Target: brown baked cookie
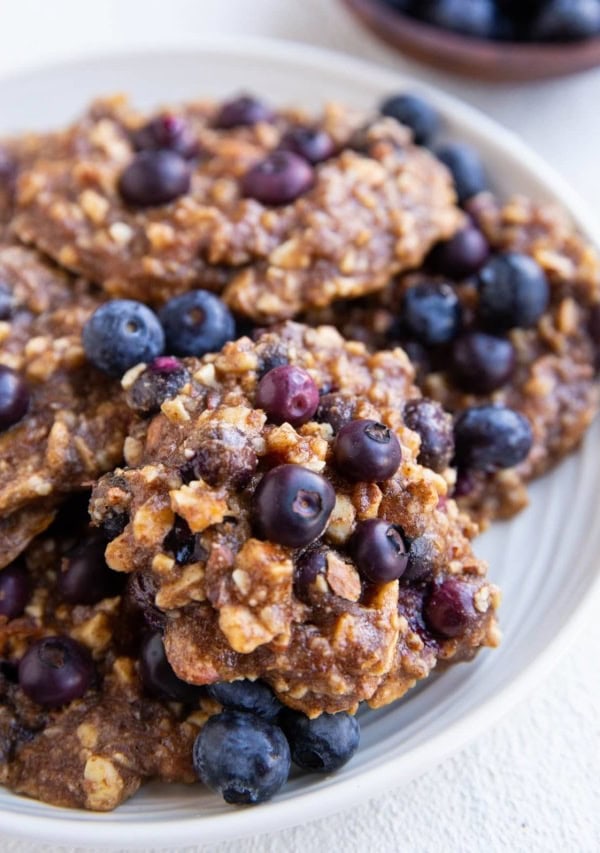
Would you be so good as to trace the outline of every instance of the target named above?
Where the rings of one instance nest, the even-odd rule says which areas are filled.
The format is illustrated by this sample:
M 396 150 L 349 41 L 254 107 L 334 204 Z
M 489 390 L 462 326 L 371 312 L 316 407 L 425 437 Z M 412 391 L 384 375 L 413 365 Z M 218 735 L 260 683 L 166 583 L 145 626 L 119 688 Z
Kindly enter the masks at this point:
M 102 565 L 102 545 L 97 535 L 76 524 L 72 506 L 52 529 L 31 544 L 18 565 L 10 569 L 25 589 L 23 598 L 13 583 L 11 599 L 0 602 L 0 783 L 15 791 L 54 805 L 103 811 L 114 809 L 149 779 L 189 783 L 195 780 L 191 761 L 193 740 L 206 717 L 198 691 L 181 684 L 190 695 L 188 703 L 153 696 L 142 683 L 137 657 L 140 638 L 135 633 L 136 626 L 118 593 L 125 580 Z M 9 606 L 15 611 L 10 617 L 4 614 Z M 24 674 L 25 660 L 30 668 Z
M 390 343 L 402 341 L 419 367 L 417 380 L 423 394 L 436 400 L 457 416 L 472 408 L 492 403 L 505 405 L 527 417 L 533 437 L 530 453 L 518 466 L 487 471 L 470 465 L 468 452 L 458 478 L 456 494 L 460 506 L 485 525 L 492 519 L 510 517 L 527 505 L 527 482 L 542 474 L 578 446 L 598 408 L 598 390 L 594 380 L 600 337 L 600 266 L 596 252 L 575 230 L 565 215 L 557 209 L 519 197 L 503 204 L 488 194 L 481 194 L 471 201 L 468 209 L 479 231 L 469 228 L 469 238 L 440 247 L 429 257 L 422 271 L 396 279 L 378 296 L 357 302 L 334 305 L 305 318 L 312 323 L 333 322 L 345 335 L 365 341 L 371 350 L 390 347 Z M 408 292 L 432 287 L 447 294 L 446 304 L 460 303 L 460 318 L 445 344 L 428 345 L 427 329 L 419 335 L 410 329 Z M 524 264 L 519 299 L 502 297 L 514 287 L 514 271 L 507 274 L 505 263 L 494 266 L 506 253 L 519 253 L 535 260 L 537 267 Z M 547 283 L 545 299 L 539 286 L 540 272 Z
M 82 280 L 75 280 L 46 261 L 33 250 L 14 244 L 0 247 L 0 367 L 3 382 L 2 427 L 0 434 L 0 512 L 4 534 L 0 543 L 0 567 L 12 561 L 29 541 L 51 521 L 54 509 L 67 493 L 80 489 L 121 461 L 123 442 L 130 417 L 118 383 L 108 378 L 86 362 L 81 342 L 81 330 L 88 317 L 104 298 Z
M 18 187 L 18 213 L 12 226 L 21 239 L 41 249 L 65 267 L 98 283 L 112 296 L 127 296 L 149 303 L 161 303 L 173 295 L 197 286 L 225 292 L 225 299 L 235 311 L 270 324 L 314 305 L 325 305 L 337 298 L 361 295 L 382 288 L 391 274 L 419 265 L 432 244 L 453 234 L 463 221 L 448 172 L 427 150 L 412 144 L 409 131 L 391 119 L 379 119 L 358 138 L 355 129 L 365 118 L 331 105 L 317 121 L 295 111 L 274 112 L 252 99 L 246 106 L 200 102 L 147 120 L 118 100 L 91 111 L 71 129 L 73 155 L 40 159 L 21 175 Z
M 167 655 L 178 676 L 195 685 L 257 677 L 269 682 L 281 701 L 310 715 L 356 708 L 363 699 L 377 706 L 399 697 L 441 659 L 460 660 L 472 656 L 480 646 L 496 644 L 495 610 L 499 592 L 485 580 L 485 565 L 473 555 L 469 540 L 476 529 L 447 496 L 447 478 L 418 463 L 419 437 L 403 423 L 403 402 L 418 397 L 412 366 L 402 349 L 370 355 L 363 345 L 344 341 L 332 327 L 312 329 L 290 322 L 251 341 L 248 337 L 226 345 L 220 353 L 173 363 L 169 398 L 150 371 L 135 368 L 123 379 L 131 406 L 141 414 L 159 413 L 136 423 L 125 445 L 127 467 L 102 477 L 94 489 L 90 506 L 93 522 L 113 538 L 106 550 L 107 563 L 115 570 L 131 573 L 144 587 L 149 618 L 162 621 Z M 450 423 L 438 467 L 444 470 L 452 453 Z

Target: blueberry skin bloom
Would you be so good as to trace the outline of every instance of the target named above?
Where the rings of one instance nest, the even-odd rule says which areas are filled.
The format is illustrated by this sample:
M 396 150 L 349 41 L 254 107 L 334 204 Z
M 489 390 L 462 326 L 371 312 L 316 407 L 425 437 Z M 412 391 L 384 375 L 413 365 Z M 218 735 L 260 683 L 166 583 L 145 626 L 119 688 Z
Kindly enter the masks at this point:
M 314 381 L 308 372 L 298 367 L 291 365 L 282 365 L 267 372 L 261 379 L 257 388 L 256 405 L 265 410 L 270 421 L 280 424 L 286 422 L 294 426 L 299 426 L 312 419 L 316 412 L 319 404 L 319 391 Z
M 179 356 L 194 356 L 199 357 L 209 352 L 217 352 L 228 341 L 234 339 L 236 334 L 235 321 L 227 306 L 215 295 L 203 290 L 195 290 L 170 299 L 159 312 L 159 318 L 163 326 L 166 339 L 166 345 L 169 352 Z
M 305 547 L 318 538 L 324 531 L 334 507 L 336 498 L 334 489 L 324 477 L 310 470 L 294 464 L 283 464 L 274 468 L 264 475 L 257 487 L 254 496 L 254 509 L 255 523 L 260 534 L 269 541 L 291 547 Z
M 534 259 L 527 255 L 516 253 L 507 253 L 493 258 L 482 268 L 478 275 L 479 293 L 479 303 L 478 314 L 483 324 L 493 330 L 506 330 L 517 327 L 528 328 L 536 324 L 548 307 L 550 299 L 550 289 L 544 272 Z
M 395 119 L 412 130 L 415 142 L 420 145 L 428 145 L 440 128 L 440 118 L 438 112 L 424 98 L 408 93 L 401 94 L 393 95 L 385 99 L 380 106 L 381 114 Z
M 228 709 L 248 712 L 268 720 L 273 720 L 281 710 L 282 706 L 267 684 L 260 681 L 252 681 L 244 679 L 231 682 L 223 682 L 210 685 L 207 689 L 209 696 Z
M 344 712 L 333 714 L 324 713 L 312 720 L 303 714 L 286 709 L 280 716 L 280 723 L 289 742 L 293 762 L 300 767 L 313 772 L 328 773 L 334 772 L 346 764 L 353 756 L 357 750 L 360 742 L 360 726 L 357 718 Z
M 31 700 L 45 707 L 59 707 L 83 696 L 90 686 L 94 676 L 94 665 L 88 650 L 81 644 L 66 636 L 53 636 L 36 641 L 29 648 L 19 663 L 18 677 L 21 689 Z
M 485 405 L 466 409 L 456 421 L 455 428 L 456 460 L 460 468 L 472 469 L 490 472 L 517 465 L 525 459 L 531 450 L 533 439 L 530 423 L 522 414 L 502 405 Z
M 550 0 L 540 5 L 541 9 L 532 26 L 532 34 L 535 40 L 550 41 L 569 41 L 587 38 L 600 33 L 600 3 L 596 0 Z
M 273 152 L 262 161 L 253 166 L 243 177 L 241 181 L 241 187 L 243 195 L 254 199 L 265 205 L 271 205 L 275 206 L 288 204 L 310 189 L 314 181 L 314 172 L 308 161 L 290 151 L 280 150 Z
M 334 141 L 327 132 L 319 128 L 299 126 L 289 130 L 283 137 L 279 146 L 280 150 L 290 151 L 314 165 L 328 159 L 334 154 L 336 149 Z
M 367 581 L 376 584 L 386 583 L 400 578 L 406 570 L 409 560 L 409 550 L 405 541 L 402 530 L 398 527 L 382 519 L 369 519 L 358 524 L 350 542 L 350 549 L 360 574 Z
M 425 398 L 408 400 L 404 408 L 404 419 L 407 426 L 419 434 L 421 441 L 420 449 L 417 461 L 421 464 L 440 474 L 448 467 L 454 454 L 454 439 L 452 418 L 442 407 L 438 402 Z
M 208 719 L 198 736 L 193 747 L 193 761 L 195 770 L 200 780 L 212 790 L 222 795 L 225 801 L 232 804 L 256 804 L 269 800 L 278 792 L 288 779 L 291 761 L 288 743 L 281 729 L 272 723 L 253 714 L 241 711 L 227 710 Z
M 164 205 L 187 193 L 190 187 L 191 177 L 190 167 L 184 158 L 175 151 L 167 149 L 143 150 L 136 155 L 120 176 L 119 183 L 119 191 L 125 203 L 137 207 L 150 207 Z
M 395 434 L 385 425 L 369 419 L 358 419 L 350 422 L 340 430 L 334 444 L 334 452 L 337 469 L 348 479 L 359 482 L 381 482 L 393 476 L 399 467 L 402 457 L 400 444 Z
M 153 311 L 141 303 L 132 300 L 118 299 L 107 302 L 98 308 L 90 317 L 84 327 L 82 337 L 85 353 L 90 362 L 110 376 L 119 377 L 131 367 L 141 362 L 149 362 L 163 353 L 165 342 L 164 334 L 161 324 Z
M 411 287 L 404 295 L 401 308 L 401 322 L 408 335 L 412 337 L 425 346 L 433 346 L 447 344 L 456 337 L 460 328 L 462 315 L 461 305 L 453 288 L 447 283 L 424 282 Z

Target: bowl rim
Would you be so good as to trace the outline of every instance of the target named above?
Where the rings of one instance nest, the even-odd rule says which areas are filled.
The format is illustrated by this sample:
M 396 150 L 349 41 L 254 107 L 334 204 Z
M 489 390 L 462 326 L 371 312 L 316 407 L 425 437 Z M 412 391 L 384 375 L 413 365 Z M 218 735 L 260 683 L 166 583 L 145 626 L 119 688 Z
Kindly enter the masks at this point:
M 501 689 L 433 737 L 402 755 L 402 761 L 394 763 L 394 751 L 385 763 L 348 779 L 334 778 L 327 787 L 304 792 L 288 800 L 268 802 L 257 809 L 234 809 L 223 814 L 183 818 L 162 823 L 164 836 L 159 838 L 161 822 L 145 821 L 111 822 L 110 814 L 83 813 L 57 808 L 49 815 L 23 815 L 0 808 L 1 830 L 9 837 L 66 844 L 110 846 L 127 844 L 129 848 L 169 846 L 223 841 L 280 830 L 339 811 L 422 774 L 456 752 L 505 715 L 556 667 L 591 616 L 600 593 L 600 570 L 544 650 Z M 467 130 L 471 139 L 483 141 L 508 159 L 515 159 L 561 203 L 585 235 L 600 249 L 600 228 L 588 204 L 556 172 L 512 132 L 473 107 L 410 74 L 341 53 L 297 42 L 250 36 L 213 36 L 164 43 L 161 47 L 121 49 L 34 65 L 0 76 L 1 86 L 54 69 L 76 70 L 78 66 L 141 58 L 163 62 L 186 55 L 191 59 L 212 54 L 235 53 L 237 58 L 292 65 L 300 73 L 303 66 L 348 79 L 368 79 L 375 89 L 387 90 L 406 86 L 424 93 L 441 111 Z

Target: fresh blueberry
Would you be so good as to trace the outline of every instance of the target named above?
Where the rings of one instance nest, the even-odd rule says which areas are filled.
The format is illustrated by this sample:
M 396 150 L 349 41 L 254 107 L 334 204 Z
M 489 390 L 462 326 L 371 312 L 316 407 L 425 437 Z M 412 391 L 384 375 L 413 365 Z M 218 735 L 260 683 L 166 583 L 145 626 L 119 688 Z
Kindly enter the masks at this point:
M 79 643 L 67 636 L 53 636 L 34 641 L 19 663 L 19 683 L 22 690 L 33 702 L 46 707 L 59 707 L 83 696 L 91 685 L 95 674 L 93 661 L 87 649 Z
M 408 93 L 389 96 L 380 104 L 380 112 L 384 115 L 395 119 L 412 130 L 415 142 L 420 145 L 426 145 L 430 143 L 440 128 L 440 118 L 436 109 L 425 99 Z
M 310 164 L 302 157 L 289 151 L 281 150 L 272 153 L 263 160 L 252 167 L 242 178 L 241 187 L 243 195 L 254 199 L 265 205 L 284 205 L 290 203 L 310 189 L 314 182 L 314 172 Z
M 454 280 L 459 281 L 477 273 L 488 259 L 490 252 L 490 247 L 485 237 L 480 230 L 470 225 L 456 233 L 449 241 L 438 244 L 429 257 L 429 261 L 437 272 Z
M 382 519 L 369 519 L 358 524 L 350 542 L 350 549 L 361 576 L 371 583 L 378 584 L 386 583 L 400 578 L 407 568 L 409 558 L 408 551 L 403 532 L 399 527 Z
M 189 704 L 197 703 L 204 691 L 201 687 L 189 684 L 178 678 L 167 659 L 161 634 L 157 632 L 147 636 L 144 640 L 140 651 L 139 668 L 141 680 L 147 692 L 158 698 L 183 702 Z
M 329 159 L 335 153 L 336 147 L 332 137 L 323 129 L 300 126 L 290 129 L 282 138 L 279 147 L 282 150 L 290 151 L 314 165 Z
M 244 679 L 239 681 L 217 683 L 209 686 L 207 690 L 209 696 L 218 702 L 226 709 L 249 712 L 267 720 L 274 720 L 282 706 L 268 685 L 263 682 Z
M 181 356 L 201 356 L 209 352 L 217 352 L 228 341 L 233 339 L 236 333 L 234 318 L 225 304 L 215 294 L 202 290 L 194 290 L 170 299 L 158 313 L 164 329 L 168 351 Z
M 114 571 L 107 566 L 104 555 L 106 540 L 104 536 L 97 532 L 91 532 L 84 541 L 79 544 L 63 559 L 61 572 L 58 578 L 57 586 L 59 594 L 63 600 L 73 604 L 94 604 L 105 598 L 112 597 L 120 594 L 127 580 L 126 574 Z
M 143 415 L 155 414 L 165 400 L 175 397 L 180 390 L 189 380 L 190 376 L 186 367 L 176 358 L 172 356 L 158 356 L 148 366 L 137 378 L 129 391 L 128 398 L 129 405 L 135 411 Z
M 400 464 L 402 456 L 400 444 L 394 432 L 385 425 L 369 419 L 358 419 L 350 422 L 339 431 L 334 444 L 334 455 L 337 467 L 343 476 L 354 481 L 381 482 L 390 478 L 395 474 Z
M 10 319 L 14 310 L 14 296 L 8 284 L 0 281 L 0 321 L 6 321 Z
M 487 177 L 480 157 L 476 149 L 466 143 L 447 143 L 436 150 L 437 155 L 441 162 L 445 164 L 451 173 L 453 178 L 457 195 L 460 203 L 464 203 L 477 194 L 488 189 Z
M 478 314 L 483 324 L 495 331 L 507 330 L 516 327 L 527 328 L 535 325 L 548 307 L 550 299 L 550 291 L 546 275 L 537 262 L 527 255 L 516 253 L 505 253 L 492 258 L 480 271 L 478 276 L 479 288 L 479 305 Z
M 251 96 L 243 95 L 223 103 L 215 121 L 215 126 L 220 129 L 229 129 L 240 126 L 250 126 L 260 122 L 271 122 L 274 118 L 273 111 L 263 102 Z
M 289 743 L 293 762 L 301 768 L 312 772 L 329 773 L 334 772 L 346 764 L 353 756 L 358 748 L 360 740 L 360 726 L 356 717 L 344 712 L 333 714 L 324 713 L 313 720 L 301 713 L 287 709 L 280 715 L 280 722 Z
M 490 404 L 467 409 L 458 417 L 455 427 L 456 460 L 461 468 L 480 470 L 490 472 L 517 465 L 525 459 L 532 447 L 533 435 L 529 421 L 521 414 L 505 406 Z
M 234 804 L 255 804 L 269 800 L 278 792 L 288 779 L 291 761 L 288 743 L 281 729 L 272 723 L 253 714 L 241 711 L 227 710 L 210 718 L 201 730 L 194 744 L 193 753 L 194 768 L 201 781 L 214 791 L 222 795 L 226 802 Z
M 18 561 L 0 570 L 0 615 L 12 619 L 19 617 L 24 611 L 30 596 L 30 582 L 24 566 Z
M 165 336 L 158 318 L 151 309 L 139 302 L 119 299 L 107 302 L 95 311 L 84 326 L 82 338 L 85 351 L 90 362 L 109 375 L 119 377 L 131 367 L 141 362 L 149 362 L 163 353 L 165 342 Z
M 430 537 L 426 536 L 421 536 L 411 540 L 408 552 L 408 564 L 406 569 L 402 576 L 402 582 L 416 583 L 420 583 L 429 578 L 434 574 L 436 566 L 436 551 L 434 543 Z
M 132 133 L 132 142 L 137 151 L 148 150 L 157 150 L 164 149 L 174 151 L 186 159 L 190 159 L 196 156 L 198 152 L 198 143 L 186 122 L 182 117 L 169 113 L 165 113 L 156 117 Z
M 423 10 L 420 14 L 428 23 L 441 28 L 472 36 L 483 38 L 489 38 L 493 31 L 495 19 L 495 6 L 492 0 L 425 0 Z
M 312 419 L 316 412 L 319 402 L 319 391 L 316 384 L 308 372 L 301 368 L 291 365 L 284 365 L 273 369 L 266 373 L 259 382 L 256 394 L 256 403 L 257 407 L 264 409 L 270 421 L 279 424 L 287 422 L 296 427 L 301 425 Z
M 256 489 L 254 499 L 255 522 L 261 535 L 267 540 L 291 547 L 304 547 L 316 540 L 324 532 L 334 507 L 336 498 L 334 489 L 324 477 L 310 470 L 294 464 L 282 464 L 272 469 L 264 475 Z
M 454 290 L 449 284 L 444 283 L 422 282 L 408 289 L 404 295 L 401 306 L 400 319 L 405 332 L 425 346 L 434 346 L 448 343 L 456 337 L 461 325 L 462 314 L 460 302 Z
M 126 203 L 136 207 L 150 207 L 164 205 L 187 193 L 190 187 L 191 176 L 190 167 L 184 158 L 175 151 L 166 149 L 146 150 L 137 153 L 131 162 L 122 173 L 119 180 L 119 192 Z
M 296 594 L 300 599 L 305 600 L 309 599 L 309 593 L 312 586 L 318 577 L 325 574 L 327 567 L 327 551 L 322 548 L 313 548 L 302 553 L 296 560 L 294 570 L 294 590 Z
M 418 462 L 422 465 L 440 473 L 444 471 L 450 463 L 454 454 L 453 422 L 451 417 L 438 402 L 424 398 L 407 401 L 404 408 L 404 418 L 406 426 L 419 434 L 421 441 Z
M 21 420 L 28 410 L 30 397 L 26 382 L 19 374 L 4 365 L 0 365 L 0 431 L 4 431 Z
M 539 14 L 535 19 L 532 26 L 532 35 L 535 40 L 546 41 L 569 41 L 583 39 L 596 35 L 600 33 L 600 2 L 596 0 L 549 0 L 542 4 Z
M 448 578 L 434 584 L 425 600 L 424 609 L 424 616 L 428 627 L 435 633 L 447 638 L 457 637 L 464 633 L 477 619 L 477 614 L 474 607 L 472 586 L 456 578 Z
M 516 360 L 514 347 L 509 340 L 481 332 L 472 331 L 462 335 L 453 343 L 451 356 L 452 366 L 451 370 L 453 378 L 462 389 L 470 393 L 481 394 L 490 393 L 506 384 L 514 372 Z

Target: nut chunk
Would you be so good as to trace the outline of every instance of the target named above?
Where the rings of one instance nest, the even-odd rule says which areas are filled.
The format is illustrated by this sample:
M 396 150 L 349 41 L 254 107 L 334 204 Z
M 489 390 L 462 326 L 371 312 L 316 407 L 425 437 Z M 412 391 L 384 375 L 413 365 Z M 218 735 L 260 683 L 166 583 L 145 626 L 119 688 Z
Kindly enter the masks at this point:
M 312 715 L 356 708 L 362 699 L 380 705 L 397 697 L 430 671 L 438 659 L 465 659 L 483 644 L 494 644 L 496 591 L 484 578 L 485 567 L 472 553 L 469 540 L 475 529 L 446 496 L 447 477 L 417 463 L 420 438 L 403 423 L 403 403 L 418 396 L 412 366 L 402 349 L 370 355 L 362 344 L 347 342 L 331 327 L 310 328 L 289 322 L 251 341 L 248 337 L 226 345 L 220 353 L 183 361 L 189 379 L 154 417 L 136 422 L 126 443 L 126 468 L 100 478 L 91 498 L 92 520 L 112 537 L 105 553 L 112 569 L 136 573 L 152 593 L 147 599 L 148 619 L 162 619 L 167 656 L 179 678 L 200 685 L 245 678 L 266 680 L 283 703 Z M 314 389 L 321 397 L 308 416 L 296 397 L 299 387 L 310 402 Z M 360 465 L 353 458 L 346 425 L 360 444 Z M 144 376 L 138 372 L 127 392 L 132 401 Z M 296 424 L 280 422 L 284 410 Z M 293 383 L 284 368 L 294 368 Z

